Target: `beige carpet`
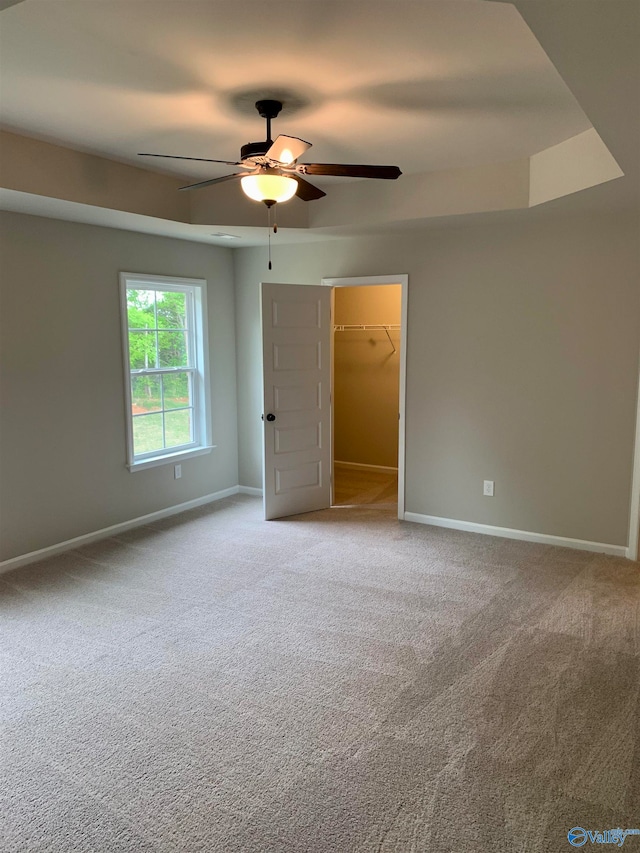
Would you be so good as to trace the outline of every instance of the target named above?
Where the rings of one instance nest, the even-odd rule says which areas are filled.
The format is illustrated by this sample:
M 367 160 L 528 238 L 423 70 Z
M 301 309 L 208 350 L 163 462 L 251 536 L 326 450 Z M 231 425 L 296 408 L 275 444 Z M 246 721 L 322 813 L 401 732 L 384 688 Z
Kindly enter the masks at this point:
M 100 542 L 1 577 L 2 781 L 0 788 L 0 849 L 3 853 L 152 851 L 228 853 L 540 853 L 571 850 L 566 832 L 577 825 L 591 831 L 638 827 L 640 820 L 640 581 L 638 566 L 622 559 L 400 523 L 391 508 L 336 508 L 283 521 L 263 523 L 259 499 L 235 498 Z M 640 837 L 629 837 L 622 849 L 640 851 Z

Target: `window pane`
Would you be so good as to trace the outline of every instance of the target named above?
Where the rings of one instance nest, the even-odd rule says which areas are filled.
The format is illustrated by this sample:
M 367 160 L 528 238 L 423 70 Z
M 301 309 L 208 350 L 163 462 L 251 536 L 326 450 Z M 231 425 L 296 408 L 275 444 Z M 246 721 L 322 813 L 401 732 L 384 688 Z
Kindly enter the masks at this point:
M 186 333 L 181 331 L 158 331 L 158 354 L 159 358 L 158 367 L 181 367 L 188 366 Z
M 205 281 L 178 280 L 150 275 L 131 275 L 124 273 L 121 277 L 125 284 L 122 309 L 126 311 L 127 337 L 125 345 L 129 355 L 131 403 L 128 435 L 132 438 L 128 453 L 132 470 L 138 462 L 146 462 L 148 458 L 181 452 L 208 440 L 209 425 L 204 423 L 207 406 L 207 365 L 200 363 L 199 352 L 206 347 L 207 324 L 203 316 L 201 295 L 207 286 Z
M 141 454 L 163 449 L 163 443 L 162 414 L 157 414 L 141 415 L 133 417 L 133 430 L 134 450 L 135 454 Z
M 155 291 L 151 290 L 141 290 L 127 289 L 127 303 L 128 327 L 138 329 L 154 329 L 156 325 L 155 314 Z
M 131 378 L 132 398 L 132 414 L 134 415 L 161 410 L 162 406 L 161 401 L 161 388 L 160 377 L 154 376 L 135 376 Z
M 177 411 L 169 411 L 165 413 L 165 425 L 166 447 L 172 447 L 192 443 L 192 424 L 191 409 L 186 409 Z
M 157 307 L 157 316 L 158 328 L 173 329 L 182 329 L 186 328 L 186 294 L 183 292 L 174 292 L 156 291 Z
M 130 368 L 131 370 L 157 367 L 156 366 L 157 345 L 155 332 L 135 331 L 129 331 L 129 346 Z
M 164 409 L 170 409 L 181 408 L 191 405 L 190 384 L 190 378 L 188 373 L 178 373 L 163 376 L 164 400 Z

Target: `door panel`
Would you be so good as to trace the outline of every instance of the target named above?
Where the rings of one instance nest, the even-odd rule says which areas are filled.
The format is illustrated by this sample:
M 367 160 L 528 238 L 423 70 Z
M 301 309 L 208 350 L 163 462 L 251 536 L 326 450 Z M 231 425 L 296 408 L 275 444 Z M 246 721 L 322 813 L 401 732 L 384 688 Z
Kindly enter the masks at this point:
M 308 410 L 315 410 L 321 406 L 321 383 L 316 383 L 315 385 L 293 386 L 289 387 L 281 385 L 274 386 L 274 395 L 275 407 L 282 412 L 294 412 Z
M 314 449 L 322 446 L 321 424 L 315 423 L 306 426 L 290 427 L 285 428 L 276 426 L 274 430 L 275 444 L 274 452 L 277 454 Z
M 321 354 L 319 345 L 309 344 L 303 342 L 284 344 L 273 344 L 273 366 L 274 370 L 312 370 L 321 368 Z M 284 327 L 279 327 L 277 331 L 281 331 Z
M 327 287 L 262 283 L 262 296 L 264 451 L 264 480 L 263 487 L 265 518 L 270 519 L 329 507 L 331 454 L 330 439 L 330 309 L 331 289 Z

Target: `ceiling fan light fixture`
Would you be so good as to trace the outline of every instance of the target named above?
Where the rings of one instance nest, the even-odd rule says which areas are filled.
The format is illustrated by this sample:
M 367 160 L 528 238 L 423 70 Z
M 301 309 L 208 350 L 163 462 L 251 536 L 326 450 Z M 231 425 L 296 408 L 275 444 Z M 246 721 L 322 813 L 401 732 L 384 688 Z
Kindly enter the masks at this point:
M 250 198 L 256 201 L 282 203 L 292 198 L 296 193 L 298 186 L 296 179 L 283 175 L 262 173 L 242 177 L 241 184 L 243 192 Z

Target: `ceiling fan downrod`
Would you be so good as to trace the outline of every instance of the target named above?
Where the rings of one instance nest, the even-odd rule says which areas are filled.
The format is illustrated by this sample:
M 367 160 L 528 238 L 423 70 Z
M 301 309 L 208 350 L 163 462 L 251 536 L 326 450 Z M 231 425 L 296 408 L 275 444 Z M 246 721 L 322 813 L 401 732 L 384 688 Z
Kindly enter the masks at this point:
M 256 109 L 261 117 L 265 118 L 267 124 L 266 129 L 266 137 L 265 141 L 247 143 L 241 147 L 241 160 L 243 162 L 252 157 L 261 157 L 265 155 L 273 143 L 271 132 L 271 123 L 272 119 L 276 118 L 282 109 L 282 102 L 275 100 L 260 100 L 255 103 Z
M 266 119 L 267 127 L 267 134 L 266 139 L 270 144 L 272 141 L 271 130 L 271 123 L 272 119 L 276 118 L 282 109 L 282 102 L 275 100 L 266 99 L 264 100 L 260 100 L 255 103 L 255 106 L 260 116 Z

